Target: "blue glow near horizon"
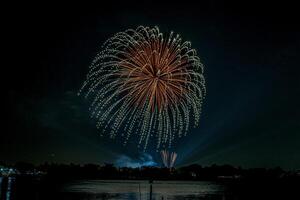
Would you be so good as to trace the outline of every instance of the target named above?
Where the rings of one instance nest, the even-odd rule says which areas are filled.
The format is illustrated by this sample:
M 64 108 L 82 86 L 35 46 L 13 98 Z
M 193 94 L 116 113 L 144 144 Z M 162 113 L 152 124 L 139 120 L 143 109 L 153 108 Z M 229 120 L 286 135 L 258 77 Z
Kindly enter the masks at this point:
M 136 168 L 144 166 L 157 166 L 158 164 L 154 161 L 152 156 L 150 154 L 144 153 L 139 157 L 140 158 L 135 159 L 125 155 L 121 155 L 116 159 L 115 164 L 116 166 L 121 167 L 129 167 Z

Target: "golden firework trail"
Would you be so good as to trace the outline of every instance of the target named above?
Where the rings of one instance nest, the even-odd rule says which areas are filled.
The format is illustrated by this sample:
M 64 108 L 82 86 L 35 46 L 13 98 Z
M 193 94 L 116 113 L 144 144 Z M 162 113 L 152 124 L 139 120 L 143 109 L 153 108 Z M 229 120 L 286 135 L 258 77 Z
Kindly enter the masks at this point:
M 185 136 L 192 121 L 195 126 L 198 125 L 201 109 L 202 102 L 205 95 L 205 80 L 203 74 L 203 66 L 195 50 L 191 48 L 191 43 L 187 41 L 183 41 L 178 34 L 176 35 L 172 32 L 166 36 L 161 33 L 158 27 L 151 28 L 141 26 L 134 30 L 130 29 L 116 34 L 105 42 L 101 50 L 91 64 L 90 69 L 79 93 L 92 98 L 90 109 L 92 113 L 91 116 L 97 119 L 97 127 L 103 129 L 104 132 L 108 132 L 111 138 L 119 137 L 120 136 L 124 138 L 124 144 L 126 144 L 132 135 L 138 136 L 138 140 L 139 146 L 143 146 L 145 150 L 149 142 L 150 138 L 156 138 L 156 148 L 167 147 L 171 147 L 173 141 L 178 138 Z

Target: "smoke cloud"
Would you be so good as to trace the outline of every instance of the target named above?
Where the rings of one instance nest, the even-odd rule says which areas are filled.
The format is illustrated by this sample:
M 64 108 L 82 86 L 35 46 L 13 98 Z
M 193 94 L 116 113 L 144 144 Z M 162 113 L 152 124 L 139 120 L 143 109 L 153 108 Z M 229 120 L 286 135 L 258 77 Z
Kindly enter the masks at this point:
M 153 159 L 153 158 L 150 154 L 144 153 L 138 158 L 132 158 L 126 155 L 122 155 L 118 156 L 118 157 L 115 162 L 116 166 L 121 167 L 129 167 L 136 168 L 144 166 L 157 166 L 157 164 Z

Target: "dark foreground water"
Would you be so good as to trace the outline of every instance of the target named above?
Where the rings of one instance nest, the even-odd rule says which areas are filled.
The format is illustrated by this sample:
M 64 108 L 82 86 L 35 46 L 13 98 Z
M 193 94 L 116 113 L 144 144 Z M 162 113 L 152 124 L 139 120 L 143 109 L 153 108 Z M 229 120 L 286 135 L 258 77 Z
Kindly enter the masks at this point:
M 108 180 L 92 180 L 70 181 L 59 183 L 52 180 L 44 180 L 37 178 L 30 178 L 0 177 L 0 194 L 1 200 L 16 200 L 20 199 L 43 200 L 115 200 L 149 200 L 151 187 L 148 181 Z M 204 181 L 154 181 L 152 185 L 152 200 L 179 200 L 186 199 L 221 200 L 264 199 L 299 199 L 300 186 L 295 183 L 288 185 L 265 183 L 255 183 L 251 182 L 251 184 L 241 182 L 233 183 L 220 183 Z
M 96 180 L 94 181 L 83 181 L 67 184 L 64 189 L 65 192 L 74 194 L 83 193 L 89 194 L 92 199 L 100 199 L 105 197 L 108 199 L 114 199 L 118 200 L 120 199 L 129 200 L 150 199 L 150 188 L 151 186 L 148 181 L 100 181 Z M 175 181 L 155 181 L 152 185 L 152 199 L 158 200 L 163 199 L 177 199 L 205 199 L 209 197 L 209 199 L 222 199 L 224 191 L 225 190 L 224 185 L 217 184 L 212 182 L 197 182 Z

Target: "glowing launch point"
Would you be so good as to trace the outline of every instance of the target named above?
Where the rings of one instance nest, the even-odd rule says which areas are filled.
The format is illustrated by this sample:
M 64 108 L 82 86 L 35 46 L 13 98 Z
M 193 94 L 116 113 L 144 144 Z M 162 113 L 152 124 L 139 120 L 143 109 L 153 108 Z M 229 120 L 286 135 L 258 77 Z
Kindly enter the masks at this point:
M 161 156 L 163 163 L 166 168 L 173 168 L 177 157 L 177 153 L 173 152 L 170 152 L 166 150 L 162 150 L 161 152 Z

